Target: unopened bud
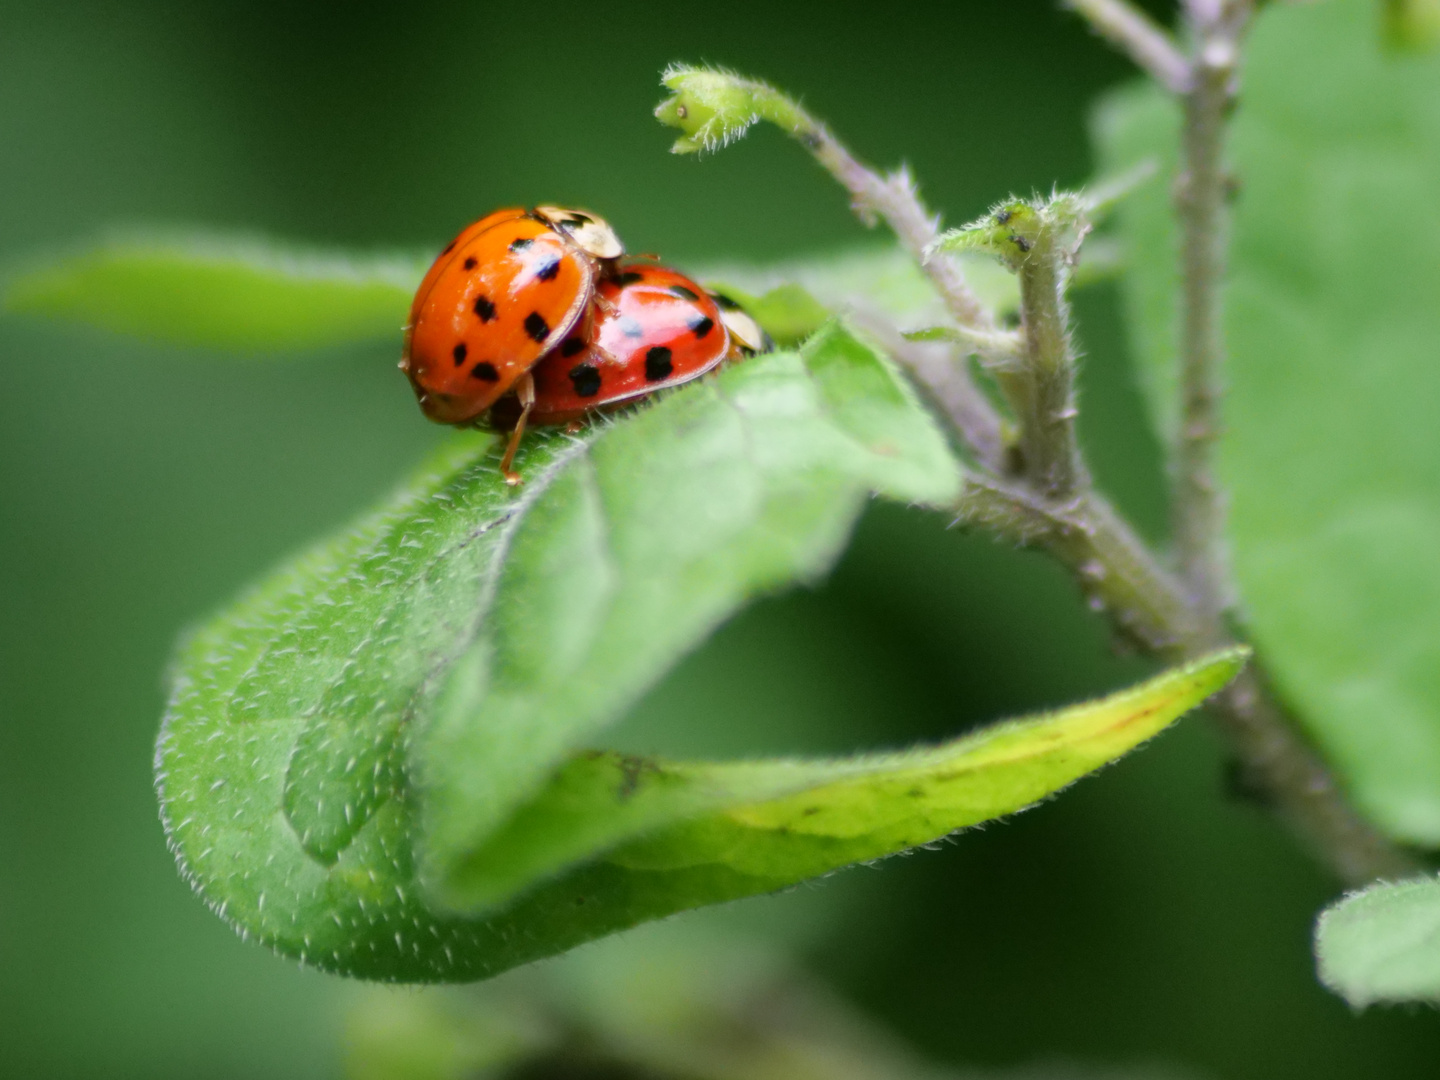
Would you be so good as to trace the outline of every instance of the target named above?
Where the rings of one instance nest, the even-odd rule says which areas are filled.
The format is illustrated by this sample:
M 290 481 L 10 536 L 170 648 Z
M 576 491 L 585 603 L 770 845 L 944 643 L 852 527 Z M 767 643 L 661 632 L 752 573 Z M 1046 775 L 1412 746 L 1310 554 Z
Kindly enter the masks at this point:
M 674 94 L 656 108 L 655 115 L 664 124 L 684 132 L 671 149 L 679 154 L 719 148 L 738 138 L 762 117 L 756 95 L 775 93 L 769 87 L 721 70 L 674 65 L 662 75 L 662 83 Z

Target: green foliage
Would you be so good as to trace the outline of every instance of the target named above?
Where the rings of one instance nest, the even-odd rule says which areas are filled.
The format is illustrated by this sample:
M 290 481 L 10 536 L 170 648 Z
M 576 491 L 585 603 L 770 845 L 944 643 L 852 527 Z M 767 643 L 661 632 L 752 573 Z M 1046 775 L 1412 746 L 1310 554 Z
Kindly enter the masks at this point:
M 170 841 L 199 891 L 243 933 L 329 970 L 379 978 L 438 981 L 476 978 L 673 911 L 761 892 L 942 837 L 955 829 L 1023 808 L 1144 740 L 1225 682 L 1243 660 L 1230 653 L 1105 702 L 922 751 L 832 762 L 672 763 L 577 751 L 747 597 L 825 573 L 871 490 L 907 501 L 943 503 L 955 497 L 960 473 L 937 430 L 884 360 L 834 325 L 800 352 L 763 355 L 583 437 L 535 438 L 519 462 L 528 484 L 520 495 L 500 484 L 486 440 L 462 436 L 381 512 L 281 571 L 188 641 L 177 664 L 158 762 Z
M 1222 468 L 1231 498 L 1235 564 L 1252 629 L 1286 696 L 1337 767 L 1361 808 L 1395 838 L 1440 846 L 1440 563 L 1433 554 L 1440 527 L 1440 444 L 1434 437 L 1440 386 L 1434 375 L 1435 342 L 1440 341 L 1440 201 L 1440 56 L 1392 58 L 1375 39 L 1373 6 L 1361 0 L 1338 0 L 1324 5 L 1270 7 L 1249 42 L 1244 107 L 1236 114 L 1231 155 L 1244 184 L 1237 201 L 1225 333 L 1232 352 Z M 1155 91 L 1128 90 L 1109 101 L 1097 124 L 1103 159 L 1113 169 L 1152 156 L 1163 163 L 1164 181 L 1148 185 L 1117 212 L 1130 251 L 1124 296 L 1158 426 L 1173 435 L 1176 239 L 1170 217 L 1178 111 Z
M 1042 201 L 1011 200 L 996 206 L 978 222 L 944 233 L 934 245 L 936 251 L 951 253 L 985 253 L 998 259 L 1012 271 L 1018 271 L 1028 263 L 1037 249 L 1060 248 L 1073 256 L 1085 227 L 1085 204 L 1078 195 L 1063 193 Z
M 400 258 L 361 260 L 346 256 L 289 250 L 266 241 L 188 235 L 118 238 L 16 274 L 4 285 L 4 310 L 62 317 L 114 331 L 183 344 L 226 349 L 261 350 L 317 347 L 389 336 L 398 338 L 422 267 Z
M 1431 51 L 1440 45 L 1440 0 L 1383 0 L 1384 20 L 1386 41 L 1392 48 L 1402 51 Z
M 1440 879 L 1429 877 L 1396 883 L 1381 883 L 1347 897 L 1323 912 L 1316 930 L 1316 949 L 1321 980 L 1357 1008 L 1376 1003 L 1418 1001 L 1440 1003 Z

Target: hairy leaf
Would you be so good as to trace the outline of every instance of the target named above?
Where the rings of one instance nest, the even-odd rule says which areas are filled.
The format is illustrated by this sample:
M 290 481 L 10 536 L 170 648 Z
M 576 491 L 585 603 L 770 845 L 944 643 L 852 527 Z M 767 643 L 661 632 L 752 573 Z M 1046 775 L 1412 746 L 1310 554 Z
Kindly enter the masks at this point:
M 313 347 L 391 336 L 398 340 L 422 266 L 409 258 L 365 259 L 292 250 L 262 240 L 195 236 L 118 238 L 15 275 L 4 286 L 5 309 L 67 318 L 114 331 L 178 343 L 229 349 L 264 350 Z
M 293 866 L 256 849 L 256 862 L 289 874 L 338 872 L 355 858 L 372 819 L 391 813 L 406 786 L 402 737 L 426 719 L 437 688 L 461 686 L 478 658 L 493 668 L 484 724 L 436 729 L 417 751 L 434 793 L 438 851 L 447 828 L 463 842 L 532 792 L 573 744 L 610 718 L 749 595 L 822 575 L 838 553 L 870 490 L 914 501 L 946 502 L 958 492 L 959 469 L 931 421 L 886 362 L 838 328 L 817 338 L 804 354 L 766 355 L 678 393 L 624 422 L 596 426 L 583 438 L 532 436 L 519 463 L 530 483 L 519 496 L 500 483 L 486 442 L 463 437 L 385 511 L 283 572 L 194 639 L 179 666 L 162 759 L 170 819 L 185 862 L 197 871 L 217 812 L 230 815 L 265 783 L 274 783 L 283 827 L 294 834 Z M 459 737 L 501 757 L 451 761 L 453 777 L 430 749 Z M 211 812 L 192 815 L 185 805 L 204 795 Z
M 1429 877 L 1403 882 L 1378 884 L 1347 897 L 1323 912 L 1316 929 L 1316 945 L 1321 981 L 1356 1007 L 1385 1002 L 1426 1001 L 1440 1004 L 1440 879 Z
M 1171 673 L 1135 689 L 1049 716 L 1001 724 L 939 747 L 831 761 L 767 761 L 724 764 L 676 763 L 594 752 L 574 759 L 554 775 L 538 797 L 520 808 L 474 854 L 466 880 L 474 894 L 496 905 L 553 876 L 566 866 L 603 852 L 608 863 L 648 874 L 672 910 L 778 888 L 846 865 L 892 854 L 1029 805 L 1131 749 L 1229 681 L 1244 663 L 1244 651 L 1232 651 Z
M 1440 846 L 1440 562 L 1433 553 L 1440 530 L 1440 383 L 1434 372 L 1440 322 L 1440 55 L 1394 57 L 1376 39 L 1373 6 L 1363 0 L 1336 0 L 1324 5 L 1273 5 L 1265 10 L 1250 45 L 1242 107 L 1236 115 L 1230 156 L 1239 179 L 1225 329 L 1231 353 L 1221 474 L 1231 496 L 1235 564 L 1247 613 L 1280 685 L 1366 812 L 1397 839 Z M 1170 214 L 1177 115 L 1159 93 L 1128 91 L 1110 102 L 1097 125 L 1106 166 L 1116 168 L 1152 155 L 1165 164 L 1165 177 L 1134 195 L 1117 212 L 1130 250 L 1125 295 L 1138 356 L 1161 428 L 1174 432 L 1176 240 Z
M 1223 683 L 1242 660 L 1231 653 L 1102 703 L 998 729 L 929 750 L 828 762 L 674 763 L 582 750 L 669 666 L 748 597 L 826 572 L 870 492 L 936 504 L 956 497 L 959 469 L 931 421 L 882 359 L 835 325 L 798 353 L 763 355 L 582 436 L 527 439 L 520 494 L 500 483 L 487 440 L 461 437 L 379 513 L 281 571 L 191 638 L 178 660 L 157 765 L 168 833 L 184 870 L 207 900 L 242 933 L 329 970 L 375 978 L 438 982 L 479 978 L 664 914 L 769 890 L 922 843 L 1038 800 L 1144 740 Z

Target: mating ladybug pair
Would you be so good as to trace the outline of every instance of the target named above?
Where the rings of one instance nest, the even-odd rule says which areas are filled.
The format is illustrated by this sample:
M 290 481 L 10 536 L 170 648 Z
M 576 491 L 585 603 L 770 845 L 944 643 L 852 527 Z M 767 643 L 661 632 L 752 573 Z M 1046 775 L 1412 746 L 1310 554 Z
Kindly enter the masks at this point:
M 608 223 L 584 211 L 543 206 L 500 210 L 470 225 L 443 251 L 422 280 L 411 308 L 400 367 L 410 379 L 426 417 L 441 423 L 468 424 L 488 413 L 492 423 L 513 431 L 500 468 L 509 485 L 522 482 L 510 466 L 526 424 L 570 424 L 594 410 L 611 409 L 703 375 L 725 361 L 762 350 L 767 342 L 757 323 L 726 297 L 709 293 L 680 273 L 648 261 L 622 262 L 624 247 Z

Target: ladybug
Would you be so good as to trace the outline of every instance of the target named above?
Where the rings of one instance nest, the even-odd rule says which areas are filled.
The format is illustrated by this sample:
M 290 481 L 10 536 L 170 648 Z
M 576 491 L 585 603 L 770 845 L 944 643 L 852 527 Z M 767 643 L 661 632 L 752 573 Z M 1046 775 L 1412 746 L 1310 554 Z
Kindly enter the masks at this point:
M 752 318 L 726 297 L 710 294 L 692 280 L 671 269 L 653 264 L 629 263 L 598 283 L 596 312 L 587 336 L 579 327 L 533 368 L 534 403 L 528 419 L 535 424 L 572 424 L 592 410 L 604 410 L 641 400 L 654 391 L 682 384 L 707 373 L 726 360 L 762 350 L 766 343 L 763 332 Z M 499 423 L 517 408 L 507 402 L 494 419 Z
M 476 418 L 513 390 L 522 406 L 502 467 L 508 483 L 520 482 L 508 468 L 523 429 L 533 391 L 529 370 L 551 349 L 577 332 L 587 334 L 597 282 L 624 252 L 623 245 L 607 222 L 587 212 L 550 206 L 502 209 L 470 225 L 441 253 L 422 280 L 411 307 L 400 366 L 410 380 L 424 414 L 437 422 L 460 425 Z

